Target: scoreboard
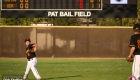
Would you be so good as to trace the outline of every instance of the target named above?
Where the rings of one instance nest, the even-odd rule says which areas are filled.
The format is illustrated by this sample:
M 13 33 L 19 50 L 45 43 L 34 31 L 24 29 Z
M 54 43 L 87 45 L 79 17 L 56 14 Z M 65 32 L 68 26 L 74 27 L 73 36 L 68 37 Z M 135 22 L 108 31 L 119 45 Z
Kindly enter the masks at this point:
M 2 10 L 102 10 L 102 0 L 2 0 Z
M 4 18 L 43 18 L 60 17 L 58 18 L 65 17 L 77 17 L 84 18 L 82 17 L 97 18 L 137 18 L 137 0 L 1 0 L 1 17 Z

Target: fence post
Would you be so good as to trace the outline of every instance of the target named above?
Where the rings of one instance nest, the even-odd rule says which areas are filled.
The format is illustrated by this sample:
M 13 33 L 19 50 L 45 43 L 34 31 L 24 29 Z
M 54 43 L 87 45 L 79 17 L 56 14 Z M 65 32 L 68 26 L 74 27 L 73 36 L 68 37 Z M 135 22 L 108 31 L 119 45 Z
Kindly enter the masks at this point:
M 55 53 L 55 28 L 53 28 L 53 52 L 52 57 L 54 57 Z M 55 18 L 53 18 L 53 26 L 55 26 Z
M 89 26 L 89 18 L 87 18 L 87 26 Z
M 88 58 L 89 50 L 89 28 L 87 28 L 87 52 L 87 56 Z M 89 18 L 87 18 L 87 27 L 89 26 Z
M 15 18 L 15 25 L 18 26 L 18 18 Z
M 15 42 L 15 49 L 14 49 L 15 51 L 14 55 L 15 54 L 20 54 L 15 52 L 17 52 L 18 52 L 17 49 L 18 51 L 17 44 L 19 43 Z M 15 30 L 14 34 L 15 32 L 15 40 L 19 39 L 18 38 L 17 32 L 17 28 L 13 29 Z M 18 18 L 15 18 L 15 26 L 18 26 Z M 17 57 L 19 56 L 15 56 L 13 57 Z
M 36 29 L 36 45 L 37 43 L 37 27 L 35 27 Z
M 118 25 L 122 26 L 122 18 L 119 18 L 119 19 L 120 24 Z

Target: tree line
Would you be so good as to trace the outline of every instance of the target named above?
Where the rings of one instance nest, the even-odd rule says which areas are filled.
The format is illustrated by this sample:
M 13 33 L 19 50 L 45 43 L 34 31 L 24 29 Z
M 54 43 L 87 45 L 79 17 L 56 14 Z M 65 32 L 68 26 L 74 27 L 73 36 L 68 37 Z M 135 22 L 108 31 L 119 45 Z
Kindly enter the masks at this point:
M 18 20 L 18 24 L 22 26 L 30 26 L 32 24 L 36 24 L 42 22 L 48 22 L 49 24 L 53 24 L 53 19 L 51 18 L 19 18 Z M 80 26 L 82 24 L 82 20 L 78 18 L 55 18 L 55 25 L 58 26 Z M 93 19 L 95 18 L 91 19 L 91 18 L 89 19 L 93 21 L 92 22 L 98 26 L 119 26 L 120 21 L 119 18 L 103 18 Z M 140 0 L 138 0 L 138 5 L 137 9 L 138 13 L 136 14 L 138 14 L 138 18 L 122 18 L 122 25 L 125 26 L 131 26 L 136 23 L 140 23 Z M 11 25 L 9 26 L 15 25 L 15 18 L 1 18 L 0 21 L 1 25 Z M 1 16 L 1 11 L 0 14 Z

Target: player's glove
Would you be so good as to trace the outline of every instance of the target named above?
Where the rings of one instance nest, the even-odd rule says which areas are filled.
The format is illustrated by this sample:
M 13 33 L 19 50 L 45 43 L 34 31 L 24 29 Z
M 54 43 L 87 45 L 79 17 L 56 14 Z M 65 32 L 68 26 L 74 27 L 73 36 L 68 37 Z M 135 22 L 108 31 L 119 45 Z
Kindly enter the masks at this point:
M 134 58 L 135 57 L 130 56 L 132 57 L 129 56 L 125 59 L 129 62 L 133 62 Z
M 34 44 L 29 44 L 28 47 L 30 49 L 32 49 Z

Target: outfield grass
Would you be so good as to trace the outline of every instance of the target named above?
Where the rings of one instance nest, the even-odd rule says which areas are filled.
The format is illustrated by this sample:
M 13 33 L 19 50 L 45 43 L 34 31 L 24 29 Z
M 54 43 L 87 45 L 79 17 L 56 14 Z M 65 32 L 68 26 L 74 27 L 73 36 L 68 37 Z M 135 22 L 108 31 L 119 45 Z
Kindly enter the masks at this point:
M 127 63 L 125 59 L 102 59 L 84 58 L 77 59 L 71 58 L 51 58 L 38 58 L 38 63 L 36 67 L 42 78 L 42 80 L 127 80 L 128 76 L 132 75 L 131 74 L 131 71 L 132 63 Z M 2 75 L 23 75 L 26 67 L 26 59 L 24 58 L 18 59 L 20 58 L 1 58 L 0 61 L 0 74 L 2 78 Z M 35 80 L 35 78 L 31 72 L 29 75 L 29 76 L 28 80 Z

